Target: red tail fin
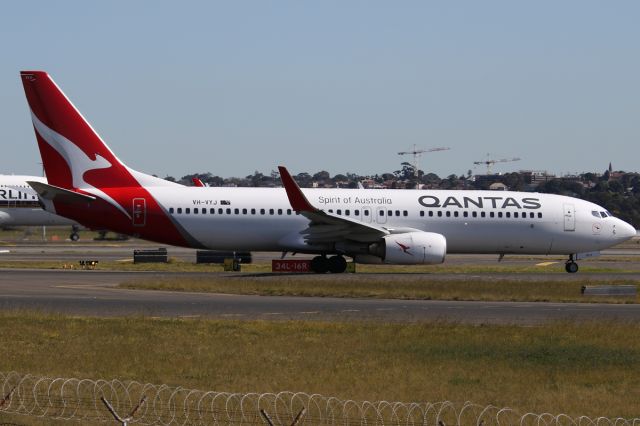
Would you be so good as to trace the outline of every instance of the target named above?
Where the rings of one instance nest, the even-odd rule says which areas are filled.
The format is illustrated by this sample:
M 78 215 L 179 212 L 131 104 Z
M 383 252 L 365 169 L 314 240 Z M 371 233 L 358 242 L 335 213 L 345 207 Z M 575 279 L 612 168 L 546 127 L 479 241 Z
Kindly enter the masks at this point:
M 22 71 L 21 76 L 25 92 L 32 116 L 33 123 L 39 148 L 49 183 L 56 186 L 72 189 L 139 186 L 126 167 L 119 161 L 99 136 L 45 71 Z

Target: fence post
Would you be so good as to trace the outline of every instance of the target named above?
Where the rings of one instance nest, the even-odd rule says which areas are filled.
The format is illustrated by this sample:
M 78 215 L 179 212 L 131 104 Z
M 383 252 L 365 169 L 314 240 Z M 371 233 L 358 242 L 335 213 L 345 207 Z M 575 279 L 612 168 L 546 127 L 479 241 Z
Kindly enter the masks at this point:
M 123 426 L 128 426 L 128 424 L 133 418 L 133 417 L 140 407 L 145 403 L 146 399 L 146 395 L 145 395 L 127 417 L 123 419 L 118 415 L 111 405 L 107 399 L 102 396 L 100 398 L 114 418 L 117 421 Z

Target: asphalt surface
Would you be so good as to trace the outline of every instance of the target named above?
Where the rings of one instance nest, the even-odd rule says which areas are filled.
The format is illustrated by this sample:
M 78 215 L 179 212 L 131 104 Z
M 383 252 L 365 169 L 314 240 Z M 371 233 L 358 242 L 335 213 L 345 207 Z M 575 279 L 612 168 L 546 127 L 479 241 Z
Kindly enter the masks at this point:
M 207 276 L 212 273 L 178 273 L 16 269 L 0 269 L 0 310 L 25 309 L 76 315 L 108 316 L 138 315 L 164 317 L 200 317 L 275 320 L 337 320 L 342 321 L 365 320 L 392 322 L 432 321 L 436 320 L 471 323 L 534 324 L 554 320 L 605 320 L 640 321 L 640 304 L 547 303 L 432 301 L 269 296 L 248 296 L 121 289 L 116 286 L 123 281 L 142 278 L 159 278 L 191 276 Z M 102 262 L 131 261 L 133 249 L 159 247 L 157 245 L 135 240 L 122 242 L 81 241 L 77 243 L 63 242 L 12 241 L 0 247 L 0 261 L 56 261 L 77 263 L 79 259 L 94 259 Z M 549 274 L 525 273 L 441 274 L 424 274 L 439 279 L 455 279 L 494 280 L 515 279 L 533 282 L 537 280 L 580 281 L 618 279 L 640 280 L 640 241 L 636 239 L 624 245 L 607 251 L 594 262 L 614 271 L 605 273 Z M 359 273 L 337 276 L 326 274 L 322 279 L 332 280 L 349 279 L 349 285 L 354 285 L 353 280 L 414 280 L 418 274 L 409 273 L 380 275 Z M 450 255 L 445 262 L 457 265 L 495 265 L 498 257 L 481 255 Z M 530 265 L 537 262 L 554 261 L 562 268 L 562 259 L 507 256 L 505 263 Z M 169 256 L 188 261 L 195 261 L 195 250 L 167 246 Z M 279 253 L 254 253 L 254 260 L 260 262 L 279 257 Z M 277 280 L 280 276 L 271 274 L 256 274 L 261 280 Z M 320 276 L 300 275 L 299 280 Z M 228 279 L 239 276 L 234 272 Z
M 203 317 L 239 319 L 286 320 L 338 320 L 343 321 L 362 320 L 392 322 L 407 322 L 439 320 L 479 324 L 534 324 L 555 320 L 601 320 L 640 321 L 640 305 L 632 304 L 532 303 L 497 302 L 421 301 L 333 298 L 248 296 L 121 289 L 114 287 L 120 282 L 136 278 L 166 278 L 168 274 L 141 272 L 126 272 L 2 269 L 0 273 L 0 310 L 25 309 L 68 314 L 110 317 L 114 316 L 141 315 L 155 317 Z

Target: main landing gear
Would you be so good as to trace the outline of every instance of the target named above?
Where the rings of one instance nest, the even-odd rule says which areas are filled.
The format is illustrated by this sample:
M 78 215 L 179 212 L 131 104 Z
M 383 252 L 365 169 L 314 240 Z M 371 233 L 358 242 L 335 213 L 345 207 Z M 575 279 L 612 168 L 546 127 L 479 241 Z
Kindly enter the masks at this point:
M 574 256 L 575 255 L 571 254 L 565 264 L 565 268 L 566 272 L 571 273 L 576 273 L 579 269 L 578 265 L 574 260 Z
M 79 228 L 77 225 L 73 225 L 72 227 L 72 231 L 69 237 L 70 240 L 74 242 L 77 242 L 79 239 L 79 233 L 78 235 Z
M 324 273 L 328 272 L 335 273 L 341 273 L 345 272 L 347 267 L 347 263 L 344 257 L 338 255 L 327 258 L 325 255 L 314 257 L 311 261 L 311 270 L 316 273 Z

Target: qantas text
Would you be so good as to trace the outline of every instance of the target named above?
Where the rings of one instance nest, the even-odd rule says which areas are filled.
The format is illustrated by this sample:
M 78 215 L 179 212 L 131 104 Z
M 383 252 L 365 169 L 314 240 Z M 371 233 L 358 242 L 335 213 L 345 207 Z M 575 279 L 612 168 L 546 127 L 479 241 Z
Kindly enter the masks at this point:
M 466 197 L 468 196 L 459 197 L 449 196 L 441 202 L 440 197 L 429 195 L 418 197 L 418 203 L 427 208 L 445 207 L 454 206 L 460 208 L 485 208 L 483 207 L 504 209 L 508 208 L 525 209 L 538 209 L 542 207 L 538 198 L 523 198 L 519 201 L 512 197 L 491 196 L 475 197 Z

